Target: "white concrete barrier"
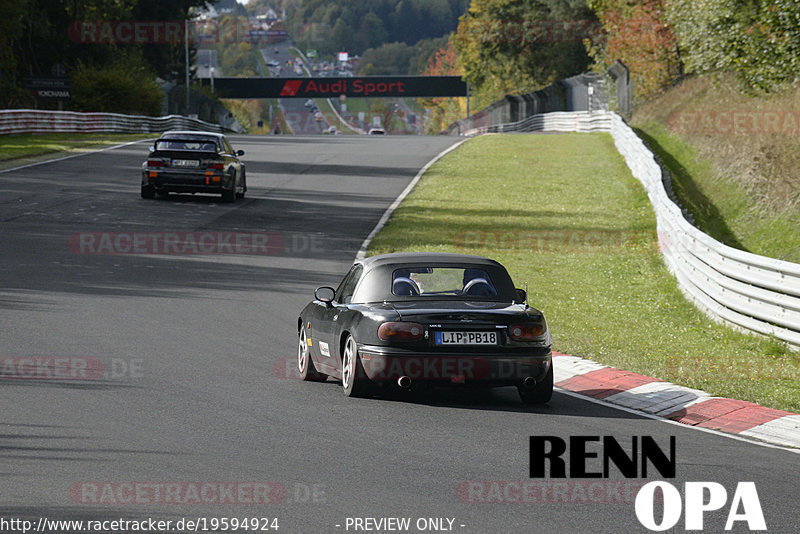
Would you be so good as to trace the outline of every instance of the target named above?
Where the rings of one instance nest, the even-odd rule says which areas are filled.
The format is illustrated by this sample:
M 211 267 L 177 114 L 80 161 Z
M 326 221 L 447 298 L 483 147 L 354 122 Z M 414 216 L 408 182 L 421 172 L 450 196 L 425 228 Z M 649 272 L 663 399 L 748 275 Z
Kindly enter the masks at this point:
M 659 242 L 666 264 L 674 274 L 687 297 L 713 318 L 749 330 L 772 336 L 795 345 L 800 345 L 800 264 L 770 258 L 739 250 L 723 244 L 693 226 L 684 216 L 680 207 L 670 198 L 664 185 L 662 170 L 651 151 L 617 113 L 602 111 L 598 112 L 557 112 L 535 115 L 517 123 L 494 125 L 468 131 L 465 135 L 496 132 L 524 132 L 539 131 L 584 132 L 606 131 L 611 133 L 617 148 L 634 175 L 644 186 L 656 213 Z

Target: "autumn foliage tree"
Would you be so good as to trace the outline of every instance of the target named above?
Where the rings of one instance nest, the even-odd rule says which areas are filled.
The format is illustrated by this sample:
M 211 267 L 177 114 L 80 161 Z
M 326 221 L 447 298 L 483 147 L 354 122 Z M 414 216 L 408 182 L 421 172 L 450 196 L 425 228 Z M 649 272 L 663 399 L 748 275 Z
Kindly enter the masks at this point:
M 589 5 L 595 12 L 602 26 L 603 31 L 597 39 L 587 40 L 587 48 L 598 66 L 606 69 L 619 59 L 630 68 L 635 97 L 647 97 L 661 90 L 671 84 L 681 72 L 681 64 L 679 56 L 676 37 L 667 21 L 665 13 L 665 0 L 589 0 Z
M 430 112 L 425 125 L 426 133 L 437 134 L 450 124 L 463 117 L 465 110 L 465 104 L 460 101 L 463 99 L 449 98 L 428 98 L 419 100 L 420 104 Z M 447 45 L 435 52 L 429 60 L 427 68 L 421 74 L 433 76 L 464 75 L 463 69 L 460 65 L 459 59 L 451 39 Z
M 751 91 L 775 91 L 800 82 L 800 3 L 796 0 L 670 0 L 667 7 L 667 16 L 675 31 L 687 71 L 697 73 L 731 72 Z
M 25 77 L 50 77 L 56 64 L 65 68 L 67 75 L 76 77 L 72 106 L 80 111 L 83 105 L 112 105 L 115 111 L 124 111 L 134 101 L 136 109 L 152 109 L 152 83 L 143 80 L 152 80 L 157 76 L 167 79 L 179 78 L 174 73 L 183 73 L 185 57 L 182 44 L 138 43 L 82 42 L 72 30 L 75 23 L 99 21 L 179 21 L 189 19 L 191 8 L 206 5 L 208 0 L 0 0 L 0 106 L 31 106 L 37 103 L 25 88 Z M 56 105 L 41 100 L 39 106 Z
M 464 67 L 465 76 L 480 107 L 509 94 L 521 94 L 542 88 L 559 80 L 584 72 L 590 66 L 590 59 L 582 43 L 596 24 L 596 19 L 585 2 L 565 0 L 472 0 L 468 12 L 461 17 L 453 43 Z

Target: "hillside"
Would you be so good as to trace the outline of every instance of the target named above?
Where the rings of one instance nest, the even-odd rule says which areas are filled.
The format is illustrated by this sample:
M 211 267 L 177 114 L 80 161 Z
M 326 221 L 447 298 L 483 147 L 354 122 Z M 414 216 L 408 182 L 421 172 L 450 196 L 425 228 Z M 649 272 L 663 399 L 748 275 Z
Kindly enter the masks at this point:
M 701 229 L 728 245 L 759 254 L 800 263 L 800 175 L 796 172 L 800 165 L 800 89 L 789 89 L 777 94 L 746 95 L 733 77 L 694 76 L 636 108 L 631 124 L 638 130 L 673 173 L 674 188 L 683 206 L 689 209 Z
M 313 48 L 324 54 L 334 54 L 343 50 L 359 55 L 369 48 L 376 48 L 385 43 L 404 43 L 412 46 L 420 40 L 443 37 L 456 29 L 459 17 L 466 11 L 469 4 L 467 0 L 301 0 L 289 5 L 287 9 L 290 30 L 295 41 L 304 49 Z

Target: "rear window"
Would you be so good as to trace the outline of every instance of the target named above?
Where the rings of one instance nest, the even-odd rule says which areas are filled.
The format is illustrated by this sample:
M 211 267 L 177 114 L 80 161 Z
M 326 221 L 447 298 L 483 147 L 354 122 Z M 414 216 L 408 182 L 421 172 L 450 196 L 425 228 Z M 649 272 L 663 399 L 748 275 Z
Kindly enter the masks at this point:
M 498 293 L 490 276 L 485 270 L 474 268 L 440 267 L 415 267 L 413 268 L 401 268 L 393 271 L 392 282 L 392 294 L 399 296 L 461 296 L 473 298 L 489 298 L 496 297 Z
M 211 141 L 177 140 L 158 140 L 156 143 L 156 150 L 174 150 L 193 151 L 216 152 L 216 143 Z

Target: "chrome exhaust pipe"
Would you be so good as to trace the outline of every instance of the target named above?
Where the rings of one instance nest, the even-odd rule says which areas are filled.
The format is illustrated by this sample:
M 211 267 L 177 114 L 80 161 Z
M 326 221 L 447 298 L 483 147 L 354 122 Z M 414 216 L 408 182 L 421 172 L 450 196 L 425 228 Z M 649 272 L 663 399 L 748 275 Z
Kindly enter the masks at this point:
M 401 376 L 397 381 L 398 386 L 404 389 L 409 389 L 411 386 L 411 378 L 407 376 Z
M 535 378 L 529 376 L 523 379 L 523 386 L 527 388 L 533 388 L 536 384 L 537 382 Z

